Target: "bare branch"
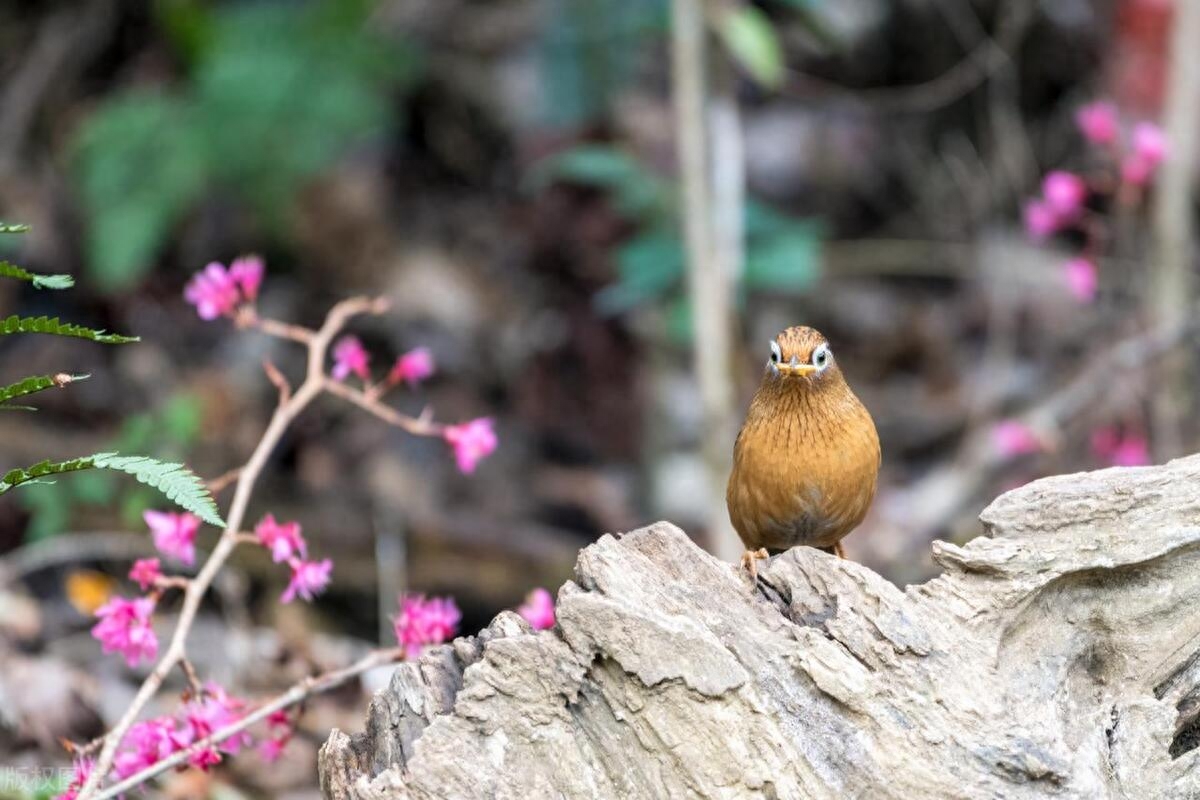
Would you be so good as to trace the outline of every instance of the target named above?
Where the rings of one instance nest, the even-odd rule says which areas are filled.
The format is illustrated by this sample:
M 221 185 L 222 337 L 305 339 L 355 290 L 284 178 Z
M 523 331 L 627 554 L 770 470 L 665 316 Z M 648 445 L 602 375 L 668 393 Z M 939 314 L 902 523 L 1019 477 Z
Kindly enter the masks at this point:
M 375 651 L 349 666 L 298 682 L 287 691 L 259 707 L 236 722 L 218 730 L 208 737 L 197 742 L 148 767 L 100 793 L 95 800 L 107 800 L 135 788 L 169 769 L 185 764 L 200 751 L 210 748 L 244 731 L 251 726 L 276 712 L 293 706 L 312 696 L 337 687 L 373 668 L 402 660 L 404 652 L 401 647 L 387 650 Z
M 217 574 L 241 539 L 239 533 L 252 491 L 270 455 L 291 423 L 327 387 L 324 365 L 329 344 L 351 317 L 367 313 L 380 314 L 388 308 L 387 300 L 359 297 L 340 302 L 331 309 L 319 331 L 303 335 L 308 351 L 308 367 L 305 379 L 297 391 L 278 406 L 254 451 L 240 472 L 227 518 L 227 526 L 204 565 L 185 590 L 178 622 L 168 645 L 155 667 L 145 679 L 130 705 L 112 730 L 107 734 L 93 770 L 77 796 L 82 800 L 94 797 L 102 779 L 109 773 L 119 744 L 140 713 L 161 687 L 168 674 L 186 655 L 186 641 L 202 600 Z

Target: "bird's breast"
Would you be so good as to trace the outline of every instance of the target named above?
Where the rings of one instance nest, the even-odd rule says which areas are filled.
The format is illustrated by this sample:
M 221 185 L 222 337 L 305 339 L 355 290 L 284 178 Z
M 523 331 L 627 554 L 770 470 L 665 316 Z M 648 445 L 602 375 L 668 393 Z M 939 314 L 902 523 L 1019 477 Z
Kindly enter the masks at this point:
M 776 403 L 774 408 L 757 396 L 735 446 L 733 470 L 726 493 L 731 520 L 748 548 L 785 549 L 796 545 L 831 546 L 861 522 L 875 494 L 880 452 L 876 429 L 868 412 L 847 388 L 844 397 L 824 398 L 826 407 L 810 402 Z

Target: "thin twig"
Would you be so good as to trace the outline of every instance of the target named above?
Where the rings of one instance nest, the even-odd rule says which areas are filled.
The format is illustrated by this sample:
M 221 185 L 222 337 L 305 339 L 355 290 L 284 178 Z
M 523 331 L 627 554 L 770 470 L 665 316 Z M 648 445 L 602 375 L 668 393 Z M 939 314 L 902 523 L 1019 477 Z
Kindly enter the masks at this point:
M 194 697 L 199 698 L 203 693 L 203 688 L 197 672 L 194 666 L 188 658 L 182 657 L 179 662 L 188 684 L 190 691 Z
M 426 436 L 441 436 L 445 426 L 432 422 L 427 408 L 418 418 L 405 415 L 371 397 L 364 391 L 358 390 L 327 377 L 324 386 L 325 391 L 347 400 L 372 414 L 386 423 L 402 429 L 413 435 Z
M 269 381 L 277 388 L 279 395 L 279 405 L 285 405 L 291 397 L 292 390 L 290 385 L 286 378 L 270 360 L 264 358 L 262 365 L 265 373 Z
M 95 800 L 106 800 L 133 789 L 167 770 L 184 764 L 200 751 L 210 748 L 238 734 L 274 713 L 298 704 L 311 696 L 337 687 L 373 668 L 402 660 L 404 653 L 402 647 L 373 652 L 351 665 L 319 676 L 307 678 L 295 684 L 287 691 L 233 723 L 216 731 L 208 737 L 197 742 L 146 768 L 100 793 Z
M 258 316 L 256 309 L 252 306 L 244 306 L 239 309 L 235 318 L 235 323 L 239 328 L 248 329 L 256 329 L 268 335 L 300 343 L 306 345 L 310 345 L 316 335 L 314 331 L 305 327 Z
M 213 479 L 207 482 L 207 487 L 210 493 L 214 495 L 218 494 L 238 479 L 242 471 L 242 467 L 236 467 Z
M 111 769 L 118 746 L 142 710 L 154 696 L 170 672 L 185 656 L 186 640 L 203 598 L 218 572 L 239 542 L 239 531 L 254 487 L 270 455 L 291 423 L 325 388 L 324 366 L 330 342 L 352 316 L 368 313 L 380 314 L 388 308 L 387 300 L 359 297 L 340 302 L 330 310 L 321 328 L 305 341 L 308 353 L 306 378 L 297 391 L 277 407 L 258 444 L 239 475 L 227 519 L 227 526 L 205 564 L 186 589 L 178 621 L 169 644 L 153 670 L 144 680 L 133 700 L 118 722 L 105 738 L 103 747 L 92 772 L 79 793 L 80 800 L 93 797 L 101 781 Z

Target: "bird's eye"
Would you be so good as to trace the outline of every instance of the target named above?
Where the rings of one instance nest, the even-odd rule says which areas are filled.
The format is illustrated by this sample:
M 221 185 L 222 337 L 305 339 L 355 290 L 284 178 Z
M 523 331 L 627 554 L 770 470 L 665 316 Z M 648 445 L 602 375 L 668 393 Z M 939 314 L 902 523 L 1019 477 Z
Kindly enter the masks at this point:
M 819 370 L 823 370 L 828 367 L 832 360 L 832 355 L 828 346 L 823 344 L 814 350 L 812 357 L 812 364 Z
M 771 351 L 770 358 L 771 363 L 779 363 L 782 359 L 782 353 L 779 344 L 775 341 L 770 341 L 770 348 Z

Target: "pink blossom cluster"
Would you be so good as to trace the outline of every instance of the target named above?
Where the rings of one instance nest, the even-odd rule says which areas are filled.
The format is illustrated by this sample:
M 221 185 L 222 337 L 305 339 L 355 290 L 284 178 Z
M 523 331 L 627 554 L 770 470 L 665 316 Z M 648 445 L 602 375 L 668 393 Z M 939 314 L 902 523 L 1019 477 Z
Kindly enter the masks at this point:
M 148 510 L 143 513 L 143 518 L 150 530 L 155 547 L 165 556 L 173 558 L 189 567 L 195 563 L 195 539 L 201 520 L 193 514 L 186 512 L 167 512 Z
M 517 612 L 523 618 L 536 630 L 545 630 L 553 627 L 556 623 L 555 606 L 554 598 L 549 591 L 540 587 L 534 589 L 527 595 L 525 603 L 518 607 Z
M 204 685 L 199 695 L 186 700 L 174 714 L 159 716 L 133 724 L 123 738 L 113 760 L 112 777 L 117 780 L 124 780 L 180 752 L 241 721 L 248 711 L 246 701 L 228 693 L 223 687 L 211 682 Z M 187 764 L 203 770 L 221 762 L 224 755 L 234 755 L 253 744 L 253 738 L 249 732 L 242 731 L 225 738 L 222 742 L 198 749 L 188 757 Z M 260 746 L 260 752 L 277 758 L 295 731 L 286 711 L 278 711 L 267 717 L 268 736 Z M 56 800 L 74 800 L 94 768 L 92 759 L 80 759 L 75 762 L 73 781 Z
M 295 733 L 295 727 L 287 710 L 279 710 L 271 713 L 266 720 L 268 726 L 269 736 L 259 744 L 258 751 L 261 759 L 269 763 L 276 761 L 281 755 Z
M 1041 441 L 1034 430 L 1022 421 L 1010 419 L 999 422 L 991 430 L 993 449 L 1004 458 L 1014 458 L 1039 452 L 1043 449 Z
M 146 591 L 158 583 L 163 576 L 159 558 L 148 558 L 135 561 L 128 575 L 129 579 L 138 584 L 142 591 Z
M 144 660 L 152 660 L 157 656 L 159 643 L 151 624 L 151 619 L 157 600 L 152 596 L 131 599 L 118 596 L 114 596 L 96 610 L 97 624 L 92 628 L 91 635 L 100 642 L 104 652 L 119 652 L 130 667 L 135 667 Z
M 335 380 L 342 381 L 353 375 L 365 382 L 371 381 L 370 355 L 360 340 L 351 334 L 340 338 L 335 344 L 333 350 L 334 365 L 330 373 Z M 413 388 L 434 373 L 435 367 L 433 356 L 427 348 L 419 347 L 398 356 L 385 379 L 385 385 L 390 387 L 402 382 Z
M 273 561 L 277 563 L 287 563 L 291 569 L 291 578 L 280 599 L 284 603 L 289 603 L 297 597 L 310 602 L 328 586 L 333 564 L 331 560 L 307 561 L 307 545 L 302 535 L 300 524 L 296 522 L 279 523 L 272 514 L 266 514 L 254 528 L 258 542 L 271 551 Z
M 1096 297 L 1099 281 L 1093 246 L 1094 233 L 1091 227 L 1083 225 L 1087 203 L 1092 196 L 1104 193 L 1105 182 L 1090 182 L 1080 175 L 1062 170 L 1054 170 L 1043 178 L 1041 196 L 1028 201 L 1023 208 L 1024 225 L 1028 235 L 1036 241 L 1043 241 L 1062 231 L 1083 229 L 1088 241 L 1083 252 L 1065 262 L 1062 268 L 1062 280 L 1069 293 L 1081 303 L 1089 303 Z M 1099 101 L 1080 108 L 1075 117 L 1076 125 L 1086 141 L 1101 148 L 1113 158 L 1119 160 L 1120 185 L 1141 191 L 1150 181 L 1168 153 L 1165 138 L 1159 126 L 1144 121 L 1134 125 L 1127 145 L 1123 149 L 1120 142 L 1121 122 L 1116 108 L 1111 102 Z
M 461 614 L 452 598 L 426 598 L 422 595 L 406 594 L 400 598 L 399 612 L 392 622 L 397 641 L 405 650 L 405 658 L 416 659 L 426 646 L 442 643 L 452 638 L 461 619 Z
M 1139 432 L 1129 431 L 1122 431 L 1114 427 L 1108 427 L 1094 431 L 1091 440 L 1091 450 L 1098 459 L 1112 466 L 1143 466 L 1151 463 L 1149 445 L 1145 436 Z
M 205 684 L 204 693 L 185 702 L 176 714 L 154 718 L 134 724 L 123 739 L 113 762 L 113 768 L 117 779 L 125 779 L 241 720 L 245 713 L 246 702 L 229 694 L 221 687 L 213 683 Z M 223 754 L 233 755 L 252 743 L 250 734 L 244 731 L 233 735 L 218 744 L 198 750 L 187 759 L 191 766 L 205 769 L 220 762 Z
M 193 276 L 185 288 L 184 296 L 188 303 L 196 307 L 198 315 L 205 320 L 212 320 L 222 316 L 231 316 L 239 306 L 256 301 L 263 277 L 264 265 L 262 259 L 256 256 L 244 256 L 234 260 L 227 269 L 220 262 L 211 262 Z
M 94 769 L 94 760 L 90 758 L 77 758 L 74 763 L 72 780 L 65 790 L 57 796 L 55 800 L 75 800 Z
M 463 474 L 472 474 L 480 461 L 496 449 L 498 442 L 491 418 L 479 418 L 461 424 L 446 426 L 442 431 L 443 438 L 453 449 L 458 467 Z M 369 385 L 371 380 L 370 355 L 359 339 L 347 334 L 334 345 L 331 375 L 335 380 L 343 381 L 353 375 Z M 433 357 L 428 349 L 418 347 L 398 357 L 389 372 L 383 384 L 384 388 L 403 383 L 413 387 L 433 374 L 435 369 Z
M 443 432 L 443 438 L 453 449 L 459 470 L 465 474 L 473 473 L 478 463 L 495 450 L 498 444 L 498 439 L 493 429 L 493 424 L 491 418 L 478 418 L 464 424 L 446 426 Z

